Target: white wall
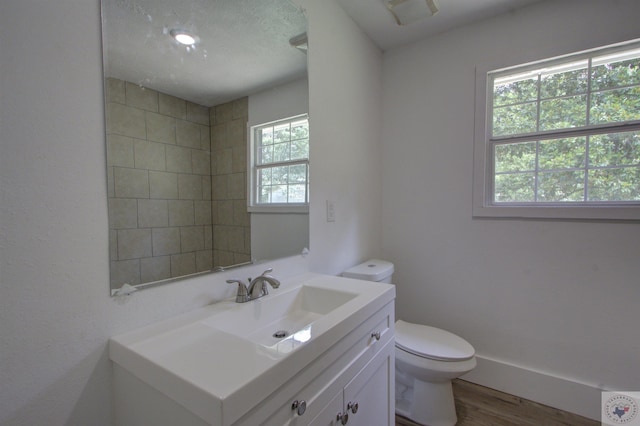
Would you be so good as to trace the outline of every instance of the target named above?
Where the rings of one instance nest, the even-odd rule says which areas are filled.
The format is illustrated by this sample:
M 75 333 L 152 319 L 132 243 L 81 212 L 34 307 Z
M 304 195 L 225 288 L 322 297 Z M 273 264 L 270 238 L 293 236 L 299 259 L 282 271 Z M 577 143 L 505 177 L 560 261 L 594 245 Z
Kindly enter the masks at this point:
M 639 37 L 637 18 L 640 14 L 639 1 L 551 0 L 386 53 L 383 68 L 383 234 L 384 256 L 396 263 L 397 311 L 400 318 L 447 328 L 471 341 L 483 359 L 470 379 L 599 419 L 599 388 L 640 390 L 640 332 L 638 310 L 640 299 L 640 223 L 619 223 L 501 220 L 475 220 L 471 218 L 474 108 L 474 67 L 514 65 Z
M 0 3 L 0 181 L 0 425 L 109 425 L 111 421 L 110 368 L 106 341 L 112 335 L 231 296 L 235 290 L 223 281 L 237 273 L 247 276 L 263 271 L 261 266 L 194 279 L 144 291 L 123 300 L 108 297 L 108 246 L 99 3 L 80 0 L 25 0 Z M 314 167 L 312 190 L 320 200 L 329 195 L 339 201 L 339 217 L 332 229 L 320 220 L 324 213 L 322 201 L 312 205 L 311 237 L 313 250 L 310 262 L 315 270 L 332 272 L 371 254 L 380 241 L 380 195 L 374 186 L 381 182 L 361 165 L 354 169 L 365 176 L 350 179 L 351 163 L 357 159 L 356 151 L 367 149 L 365 164 L 380 168 L 380 149 L 371 130 L 362 129 L 377 122 L 379 110 L 374 104 L 348 121 L 342 116 L 362 100 L 377 102 L 380 90 L 380 54 L 363 38 L 332 0 L 309 6 L 311 48 L 319 52 L 310 65 L 311 107 L 315 135 L 312 160 Z M 276 275 L 284 276 L 310 269 L 306 259 L 296 257 L 272 263 Z M 321 51 L 328 60 L 348 59 L 339 73 L 326 76 Z M 346 47 L 330 48 L 344 37 L 356 37 L 347 45 L 362 48 L 347 59 Z M 362 222 L 346 235 L 342 235 L 361 209 L 376 208 L 362 213 Z M 348 161 L 329 164 L 339 144 Z M 321 111 L 325 101 L 345 104 L 333 111 Z M 369 66 L 375 71 L 358 83 L 357 76 Z M 346 197 L 362 190 L 363 196 L 352 202 Z M 342 185 L 349 187 L 349 194 L 340 195 Z M 334 97 L 319 96 L 326 92 Z
M 272 259 L 299 253 L 305 248 L 309 248 L 309 213 L 266 213 L 253 211 L 250 216 L 251 224 L 251 255 L 253 259 Z M 264 91 L 249 96 L 248 107 L 248 127 L 291 117 L 309 112 L 309 94 L 308 81 L 305 77 L 298 80 Z M 248 133 L 248 138 L 252 137 Z M 250 144 L 247 149 L 251 149 Z
M 298 0 L 309 12 L 309 65 L 311 150 L 310 155 L 311 202 L 312 208 L 310 217 L 311 237 L 310 242 L 312 255 L 311 266 L 314 271 L 337 274 L 371 256 L 379 256 L 381 245 L 381 211 L 382 207 L 381 180 L 381 93 L 382 89 L 381 70 L 382 55 L 378 49 L 351 20 L 334 1 Z M 326 200 L 333 201 L 335 209 L 335 222 L 326 222 Z

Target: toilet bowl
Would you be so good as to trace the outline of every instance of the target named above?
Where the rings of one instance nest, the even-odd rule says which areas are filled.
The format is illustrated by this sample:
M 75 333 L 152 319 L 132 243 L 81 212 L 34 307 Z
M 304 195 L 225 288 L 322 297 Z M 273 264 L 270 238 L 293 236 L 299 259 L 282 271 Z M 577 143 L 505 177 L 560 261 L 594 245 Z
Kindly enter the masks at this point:
M 420 424 L 431 426 L 454 426 L 457 421 L 451 381 L 456 378 L 472 370 L 476 366 L 475 351 L 472 345 L 457 335 L 438 328 L 398 320 L 395 324 L 396 347 L 395 352 L 395 375 L 396 413 Z M 390 283 L 394 268 L 392 263 L 375 259 L 371 259 L 346 271 L 341 275 L 351 278 Z

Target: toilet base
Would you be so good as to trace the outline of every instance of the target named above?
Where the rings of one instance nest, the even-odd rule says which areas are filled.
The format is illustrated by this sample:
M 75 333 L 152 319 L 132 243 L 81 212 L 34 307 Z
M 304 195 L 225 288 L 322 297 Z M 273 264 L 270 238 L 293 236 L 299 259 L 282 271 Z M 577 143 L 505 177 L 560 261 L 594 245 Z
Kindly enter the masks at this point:
M 427 426 L 454 426 L 457 421 L 451 381 L 432 383 L 414 380 L 413 387 L 400 385 L 396 390 L 396 413 L 417 423 Z

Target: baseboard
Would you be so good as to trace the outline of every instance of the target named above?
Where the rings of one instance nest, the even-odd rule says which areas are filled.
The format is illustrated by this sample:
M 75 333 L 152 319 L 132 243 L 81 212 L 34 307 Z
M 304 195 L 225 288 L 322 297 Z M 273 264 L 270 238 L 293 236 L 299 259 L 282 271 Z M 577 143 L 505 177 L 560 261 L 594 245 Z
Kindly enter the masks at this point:
M 476 355 L 478 363 L 477 367 L 471 372 L 464 375 L 461 379 L 484 386 L 521 397 L 535 402 L 553 407 L 599 421 L 601 413 L 601 389 L 596 386 L 534 370 L 479 355 Z

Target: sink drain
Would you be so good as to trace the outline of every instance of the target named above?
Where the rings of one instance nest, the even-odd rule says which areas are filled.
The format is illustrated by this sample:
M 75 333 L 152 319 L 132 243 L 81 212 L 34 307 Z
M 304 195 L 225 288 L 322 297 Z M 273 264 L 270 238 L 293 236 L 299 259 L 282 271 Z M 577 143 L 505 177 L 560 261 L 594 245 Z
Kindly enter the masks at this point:
M 276 331 L 272 336 L 275 338 L 283 338 L 287 336 L 288 334 L 288 332 L 284 330 L 278 330 L 280 331 Z

